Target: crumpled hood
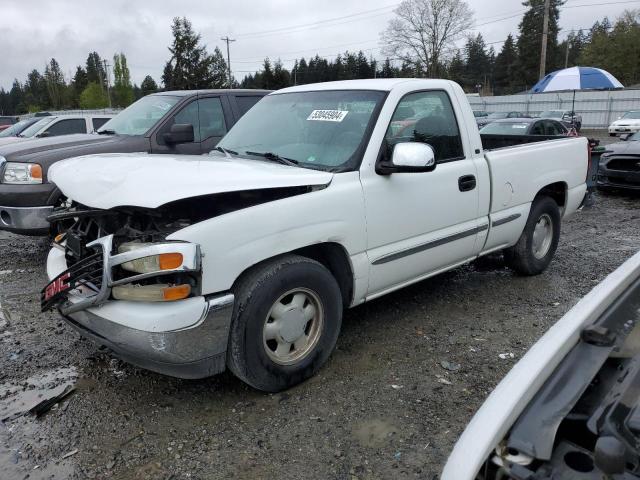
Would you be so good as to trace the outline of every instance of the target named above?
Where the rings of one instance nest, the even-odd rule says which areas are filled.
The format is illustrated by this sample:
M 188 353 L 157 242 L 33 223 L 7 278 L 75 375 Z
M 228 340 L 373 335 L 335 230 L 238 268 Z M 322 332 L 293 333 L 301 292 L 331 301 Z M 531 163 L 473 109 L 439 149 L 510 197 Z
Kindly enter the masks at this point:
M 49 179 L 69 198 L 91 208 L 107 209 L 119 206 L 134 206 L 154 208 L 176 200 L 210 194 L 248 190 L 288 187 L 328 185 L 333 177 L 331 173 L 261 161 L 227 157 L 215 154 L 207 155 L 154 155 L 137 153 L 133 154 L 105 154 L 71 158 L 54 164 L 49 171 Z

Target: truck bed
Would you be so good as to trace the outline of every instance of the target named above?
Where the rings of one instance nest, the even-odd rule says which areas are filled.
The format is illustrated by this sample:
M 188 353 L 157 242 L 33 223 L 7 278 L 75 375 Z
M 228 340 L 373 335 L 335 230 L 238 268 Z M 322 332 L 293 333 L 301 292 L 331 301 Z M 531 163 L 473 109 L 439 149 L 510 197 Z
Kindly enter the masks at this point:
M 481 134 L 481 139 L 484 150 L 492 150 L 525 144 L 553 140 L 567 139 L 569 137 L 563 136 L 529 135 L 510 135 L 488 134 Z

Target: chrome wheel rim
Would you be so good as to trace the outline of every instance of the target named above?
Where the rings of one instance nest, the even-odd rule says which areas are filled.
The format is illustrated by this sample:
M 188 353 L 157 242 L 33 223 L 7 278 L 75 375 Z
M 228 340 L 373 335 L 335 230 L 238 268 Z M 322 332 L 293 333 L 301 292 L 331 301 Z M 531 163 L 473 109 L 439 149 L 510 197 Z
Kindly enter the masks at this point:
M 263 343 L 265 351 L 271 360 L 280 365 L 290 365 L 298 362 L 304 358 L 316 347 L 322 332 L 324 321 L 324 314 L 321 301 L 316 293 L 306 288 L 296 288 L 287 292 L 277 299 L 270 309 L 265 320 L 263 331 Z
M 550 215 L 546 214 L 541 215 L 534 228 L 532 240 L 532 247 L 534 256 L 538 259 L 541 259 L 545 257 L 549 251 L 553 240 L 553 222 Z

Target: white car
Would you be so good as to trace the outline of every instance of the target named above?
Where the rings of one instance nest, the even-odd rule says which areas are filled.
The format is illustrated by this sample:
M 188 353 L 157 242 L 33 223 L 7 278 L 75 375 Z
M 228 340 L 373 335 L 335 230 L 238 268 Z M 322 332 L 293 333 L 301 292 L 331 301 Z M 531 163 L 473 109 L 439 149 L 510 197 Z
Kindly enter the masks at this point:
M 37 138 L 50 137 L 63 135 L 92 133 L 106 123 L 109 119 L 113 118 L 113 114 L 98 114 L 96 115 L 52 115 L 43 117 L 32 125 L 24 130 L 18 136 L 0 138 L 0 146 L 19 142 Z
M 42 310 L 57 308 L 73 327 L 135 364 L 174 376 L 197 378 L 219 373 L 227 367 L 248 384 L 265 391 L 280 391 L 317 373 L 335 347 L 345 307 L 353 307 L 495 251 L 504 250 L 509 265 L 520 274 L 538 275 L 550 264 L 558 243 L 561 220 L 576 211 L 585 197 L 588 160 L 586 138 L 566 138 L 485 151 L 467 98 L 459 85 L 446 80 L 376 79 L 325 83 L 288 88 L 267 95 L 243 116 L 209 156 L 129 154 L 97 155 L 65 160 L 50 167 L 49 176 L 73 206 L 50 217 L 51 222 L 76 222 L 56 243 L 48 255 L 47 272 L 51 281 L 42 292 Z
M 608 130 L 610 136 L 616 136 L 621 134 L 634 133 L 640 131 L 640 111 L 629 111 L 615 121 L 609 126 Z
M 441 475 L 441 480 L 598 479 L 637 479 L 640 473 L 640 327 L 638 323 L 640 308 L 640 252 L 618 268 L 566 313 L 520 360 L 494 390 L 472 419 L 456 444 Z

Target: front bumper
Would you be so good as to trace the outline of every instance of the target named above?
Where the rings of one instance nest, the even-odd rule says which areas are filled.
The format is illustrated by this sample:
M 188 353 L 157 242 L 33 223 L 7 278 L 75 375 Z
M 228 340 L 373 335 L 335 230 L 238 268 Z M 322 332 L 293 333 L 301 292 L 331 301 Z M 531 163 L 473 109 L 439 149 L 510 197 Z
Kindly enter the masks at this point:
M 196 300 L 202 303 L 202 310 L 199 316 L 193 318 L 193 325 L 175 330 L 156 331 L 147 326 L 139 329 L 108 319 L 113 315 L 121 315 L 129 325 L 149 323 L 149 318 L 153 318 L 155 324 L 167 323 L 179 312 L 190 310 L 179 304 L 186 301 L 163 304 L 148 304 L 130 305 L 135 302 L 112 301 L 98 307 L 71 313 L 63 318 L 83 336 L 112 350 L 115 355 L 132 364 L 155 372 L 175 377 L 192 379 L 208 377 L 223 372 L 226 367 L 226 351 L 234 301 L 233 293 L 209 297 L 198 297 L 187 300 Z
M 611 134 L 615 134 L 634 133 L 640 131 L 640 125 L 629 125 L 623 126 L 617 125 L 613 125 L 608 128 L 608 132 Z
M 53 212 L 53 206 L 33 207 L 14 207 L 0 206 L 0 230 L 4 230 L 19 234 L 30 235 L 40 235 L 48 233 L 50 225 L 46 218 Z
M 55 245 L 50 251 L 47 260 L 47 273 L 53 284 L 60 275 L 64 276 L 68 285 L 51 299 L 47 299 L 47 293 L 43 292 L 43 308 L 48 309 L 57 303 L 59 311 L 66 321 L 84 336 L 111 349 L 116 355 L 133 364 L 163 374 L 184 378 L 203 378 L 222 372 L 225 368 L 226 351 L 234 304 L 234 296 L 228 293 L 206 296 L 201 295 L 170 302 L 154 302 L 110 300 L 111 287 L 124 281 L 112 279 L 111 268 L 137 256 L 144 257 L 162 250 L 163 244 L 154 245 L 134 251 L 112 255 L 112 235 L 93 241 L 96 250 L 102 250 L 103 257 L 90 256 L 85 260 L 101 273 L 102 279 L 97 279 L 96 272 L 88 273 L 78 267 L 85 259 L 68 269 L 64 248 Z M 184 254 L 183 271 L 194 271 L 199 269 L 199 246 L 187 243 L 172 243 L 172 250 L 181 250 Z M 128 278 L 133 279 L 146 276 L 138 275 Z

